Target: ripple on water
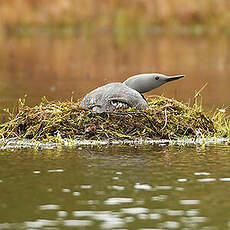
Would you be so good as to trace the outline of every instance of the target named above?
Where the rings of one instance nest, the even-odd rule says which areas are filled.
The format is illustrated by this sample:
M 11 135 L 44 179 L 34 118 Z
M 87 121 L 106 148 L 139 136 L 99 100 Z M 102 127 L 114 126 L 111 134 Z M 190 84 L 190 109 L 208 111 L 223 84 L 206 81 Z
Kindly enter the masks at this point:
M 73 211 L 72 214 L 74 217 L 86 217 L 94 215 L 94 213 L 98 212 L 96 211 Z
M 131 208 L 122 208 L 121 211 L 122 213 L 136 215 L 134 214 L 139 214 L 148 213 L 149 211 L 149 209 L 141 207 L 133 207 Z
M 139 229 L 137 230 L 164 230 L 166 229 L 158 228 L 141 228 Z
M 50 204 L 46 204 L 48 205 L 40 205 L 39 208 L 41 210 L 56 210 L 60 209 L 60 205 Z
M 134 188 L 140 190 L 144 190 L 151 191 L 152 190 L 152 186 L 148 185 L 149 184 L 144 184 L 136 183 L 134 186 Z
M 49 227 L 53 227 L 58 225 L 60 223 L 56 220 L 51 220 L 43 219 L 39 219 L 35 221 L 28 221 L 24 222 L 24 223 L 26 227 L 26 228 L 33 229 L 38 228 Z
M 101 228 L 104 229 L 108 229 L 119 228 L 124 227 L 125 223 L 126 222 L 124 218 L 120 218 L 119 213 L 111 211 L 76 211 L 72 212 L 72 214 L 74 217 L 81 218 L 89 217 L 97 221 L 103 221 L 101 224 Z
M 0 223 L 0 229 L 3 230 L 1 229 L 5 230 L 6 229 L 10 229 L 12 224 L 13 223 Z
M 131 203 L 133 202 L 133 198 L 129 198 L 119 197 L 121 198 L 117 197 L 113 197 L 115 198 L 109 198 L 103 202 L 107 205 L 116 205 L 126 203 Z
M 144 220 L 149 219 L 149 215 L 147 214 L 141 213 L 136 216 L 141 220 Z
M 160 217 L 162 217 L 160 213 L 150 213 L 149 216 L 149 218 L 153 220 L 158 220 L 162 218 Z
M 207 176 L 211 174 L 208 172 L 195 172 L 194 175 L 199 176 L 203 175 Z
M 182 210 L 167 210 L 166 213 L 167 215 L 172 216 L 180 216 L 184 215 L 184 211 Z
M 168 197 L 168 195 L 160 195 L 152 197 L 152 200 L 155 201 L 165 201 Z
M 75 191 L 75 192 L 72 193 L 74 197 L 75 196 L 80 196 L 80 192 Z
M 82 217 L 80 218 L 85 217 L 90 217 L 96 220 L 106 220 L 108 218 L 114 217 L 118 217 L 118 213 L 117 212 L 109 211 L 73 211 L 72 214 L 74 217 L 79 217 L 77 218 Z
M 180 187 L 176 187 L 175 190 L 178 191 L 184 191 L 184 188 Z
M 191 210 L 187 210 L 186 213 L 187 216 L 196 216 L 200 213 L 199 209 L 189 209 Z
M 63 172 L 65 171 L 62 169 L 49 169 L 48 171 L 49 173 L 53 173 L 58 172 L 58 173 Z
M 161 227 L 168 229 L 178 229 L 180 227 L 180 223 L 175 221 L 167 221 L 162 224 L 163 226 Z
M 63 223 L 64 226 L 69 227 L 85 227 L 93 225 L 93 221 L 89 220 L 64 220 Z
M 219 178 L 220 181 L 225 182 L 230 182 L 230 178 Z
M 92 185 L 81 185 L 80 188 L 83 189 L 91 189 L 92 187 Z
M 125 189 L 125 187 L 123 186 L 114 185 L 113 184 L 112 189 L 116 190 L 120 190 L 120 191 Z
M 178 202 L 182 205 L 196 205 L 200 204 L 200 200 L 181 200 Z
M 192 217 L 182 217 L 181 219 L 182 223 L 183 223 L 188 227 L 192 227 L 190 226 L 197 227 L 198 225 L 198 224 L 207 222 L 208 220 L 208 218 L 207 217 L 203 217 L 196 216 Z
M 57 214 L 58 217 L 63 218 L 68 216 L 68 212 L 64 211 L 58 211 Z
M 89 200 L 86 202 L 90 205 L 99 205 L 100 203 L 100 201 L 98 200 Z
M 139 200 L 135 201 L 135 204 L 138 205 L 144 205 L 145 201 L 144 203 L 144 200 Z
M 180 178 L 176 180 L 179 182 L 187 182 L 187 179 L 185 178 Z
M 63 188 L 62 191 L 62 192 L 67 193 L 71 192 L 71 190 L 67 188 Z
M 193 216 L 195 217 L 190 217 L 192 222 L 199 223 L 203 223 L 208 221 L 208 218 L 207 217 L 199 216 Z
M 33 228 L 31 229 L 38 228 L 42 228 L 43 227 L 43 223 L 39 221 L 26 221 L 28 222 L 24 222 L 26 228 Z
M 216 181 L 216 178 L 201 178 L 196 180 L 199 182 L 212 182 Z
M 119 218 L 110 218 L 112 219 L 107 219 L 106 221 L 101 224 L 101 228 L 104 229 L 110 229 L 119 228 L 123 228 L 125 225 L 125 221 L 123 219 Z
M 130 223 L 135 221 L 135 218 L 132 216 L 128 216 L 124 218 L 124 219 L 126 223 Z
M 155 189 L 160 190 L 171 190 L 172 188 L 172 186 L 163 185 L 161 186 L 155 186 Z

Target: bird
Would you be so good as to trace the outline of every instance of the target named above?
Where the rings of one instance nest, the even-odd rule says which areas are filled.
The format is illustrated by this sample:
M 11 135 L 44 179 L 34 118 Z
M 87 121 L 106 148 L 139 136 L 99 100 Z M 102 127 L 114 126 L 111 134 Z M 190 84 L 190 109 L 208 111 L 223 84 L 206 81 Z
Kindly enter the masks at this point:
M 150 91 L 154 89 L 159 87 L 164 84 L 184 77 L 184 75 L 169 76 L 159 73 L 144 73 L 142 74 L 138 74 L 130 77 L 123 82 L 113 82 L 97 88 L 93 90 L 84 96 L 80 104 L 80 106 L 90 109 L 96 112 L 111 112 L 117 109 L 122 108 L 136 107 L 137 111 L 148 106 L 148 102 L 142 94 Z

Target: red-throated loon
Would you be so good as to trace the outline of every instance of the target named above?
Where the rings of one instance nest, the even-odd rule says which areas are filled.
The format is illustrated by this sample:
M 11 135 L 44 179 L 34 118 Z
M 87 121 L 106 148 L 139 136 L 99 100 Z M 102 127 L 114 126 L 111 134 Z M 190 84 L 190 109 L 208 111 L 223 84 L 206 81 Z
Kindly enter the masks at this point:
M 84 97 L 80 105 L 87 108 L 94 110 L 92 111 L 103 112 L 112 111 L 118 108 L 135 107 L 138 109 L 148 106 L 148 104 L 142 94 L 158 87 L 168 82 L 176 80 L 184 77 L 184 75 L 168 76 L 158 73 L 147 73 L 145 74 L 140 74 L 132 76 L 126 80 L 122 83 L 118 82 L 110 83 L 95 89 L 86 95 Z

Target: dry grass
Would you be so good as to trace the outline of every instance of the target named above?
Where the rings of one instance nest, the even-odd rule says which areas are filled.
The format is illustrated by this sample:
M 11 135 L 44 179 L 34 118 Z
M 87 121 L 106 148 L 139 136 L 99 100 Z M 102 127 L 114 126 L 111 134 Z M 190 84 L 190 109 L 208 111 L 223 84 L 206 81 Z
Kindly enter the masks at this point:
M 117 32 L 121 32 L 134 29 L 135 30 L 142 31 L 152 25 L 176 27 L 181 26 L 192 26 L 201 24 L 210 27 L 225 28 L 229 28 L 230 20 L 230 0 L 207 0 L 199 1 L 177 0 L 156 0 L 152 1 L 146 0 L 102 0 L 98 1 L 92 0 L 33 0 L 0 0 L 0 25 L 5 32 L 14 32 L 21 28 L 49 28 L 53 27 L 60 28 L 68 28 L 86 31 L 96 28 L 110 30 Z
M 34 107 L 29 107 L 25 105 L 25 100 L 19 100 L 19 106 L 13 114 L 8 111 L 9 117 L 9 121 L 0 126 L 0 134 L 2 138 L 10 138 L 15 137 L 20 139 L 23 138 L 37 140 L 55 141 L 61 138 L 68 138 L 74 140 L 78 139 L 100 140 L 107 139 L 111 140 L 124 139 L 144 138 L 163 139 L 174 139 L 186 137 L 194 138 L 199 137 L 230 136 L 230 123 L 226 116 L 222 112 L 218 112 L 213 115 L 208 116 L 201 111 L 201 107 L 195 104 L 191 107 L 175 100 L 163 97 L 149 98 L 149 107 L 141 111 L 136 111 L 134 107 L 126 110 L 119 110 L 109 113 L 95 113 L 79 106 L 79 102 L 67 101 L 69 102 L 50 102 L 43 98 L 41 104 Z

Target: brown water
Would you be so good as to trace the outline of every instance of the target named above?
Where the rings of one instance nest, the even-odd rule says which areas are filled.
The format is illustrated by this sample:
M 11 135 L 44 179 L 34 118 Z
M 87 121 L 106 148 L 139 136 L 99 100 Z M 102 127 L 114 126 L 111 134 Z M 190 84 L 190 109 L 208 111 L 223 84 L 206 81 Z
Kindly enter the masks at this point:
M 163 36 L 159 36 L 141 37 L 134 39 L 134 37 L 114 38 L 102 35 L 94 38 L 71 37 L 57 38 L 53 37 L 11 38 L 1 40 L 0 47 L 0 89 L 1 97 L 0 106 L 7 107 L 14 105 L 18 97 L 23 97 L 26 93 L 28 96 L 28 103 L 34 104 L 40 101 L 41 96 L 46 95 L 48 99 L 59 99 L 64 100 L 69 99 L 74 91 L 76 99 L 82 96 L 89 91 L 96 87 L 109 82 L 122 81 L 133 74 L 148 72 L 159 72 L 167 74 L 185 74 L 186 78 L 163 86 L 149 93 L 150 94 L 162 94 L 182 100 L 186 102 L 192 100 L 195 90 L 200 89 L 205 83 L 209 83 L 207 87 L 203 92 L 203 98 L 205 105 L 210 107 L 224 105 L 229 106 L 230 102 L 230 95 L 229 91 L 230 79 L 230 41 L 229 37 Z
M 230 229 L 230 154 L 230 146 L 225 144 L 202 146 L 198 145 L 174 146 L 160 144 L 145 146 L 119 146 L 59 148 L 47 150 L 15 149 L 0 149 L 0 229 L 112 229 Z M 0 108 L 13 107 L 18 97 L 28 94 L 27 103 L 33 105 L 37 103 L 44 94 L 49 99 L 68 100 L 74 90 L 76 99 L 97 86 L 114 81 L 122 81 L 128 76 L 143 72 L 160 72 L 170 74 L 187 74 L 185 79 L 161 87 L 150 93 L 161 94 L 188 102 L 192 100 L 195 91 L 208 81 L 208 86 L 203 93 L 203 100 L 206 108 L 229 106 L 230 102 L 229 86 L 230 82 L 230 69 L 229 65 L 230 49 L 230 41 L 228 37 L 202 37 L 172 36 L 128 37 L 114 38 L 103 36 L 92 38 L 67 37 L 61 38 L 48 37 L 34 38 L 5 38 L 0 41 Z

